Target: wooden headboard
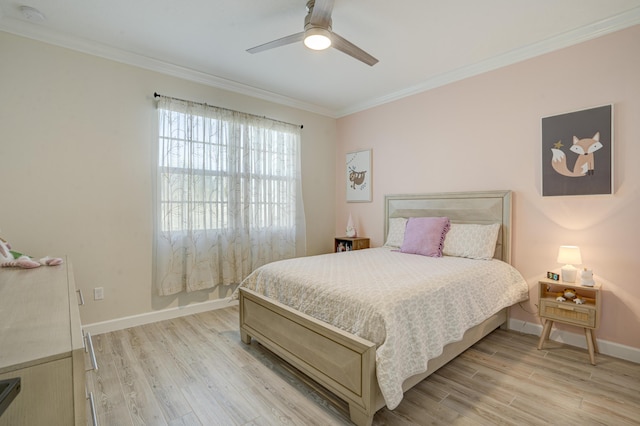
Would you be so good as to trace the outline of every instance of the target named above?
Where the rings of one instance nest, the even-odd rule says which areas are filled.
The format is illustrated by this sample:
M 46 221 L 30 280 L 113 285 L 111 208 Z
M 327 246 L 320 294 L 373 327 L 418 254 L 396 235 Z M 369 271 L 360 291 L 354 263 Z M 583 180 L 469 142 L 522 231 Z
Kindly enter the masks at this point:
M 384 236 L 386 242 L 389 226 L 389 219 L 397 217 L 448 217 L 452 223 L 469 223 L 484 224 L 501 223 L 501 228 L 498 237 L 494 258 L 510 263 L 511 259 L 511 191 L 481 191 L 477 192 L 459 192 L 399 195 L 385 195 Z

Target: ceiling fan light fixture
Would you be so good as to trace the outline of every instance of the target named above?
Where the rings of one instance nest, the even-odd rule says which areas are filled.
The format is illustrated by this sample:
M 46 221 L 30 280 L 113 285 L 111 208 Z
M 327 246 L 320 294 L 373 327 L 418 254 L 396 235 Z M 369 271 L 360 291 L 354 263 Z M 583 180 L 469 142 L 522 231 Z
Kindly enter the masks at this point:
M 326 29 L 322 28 L 314 27 L 306 30 L 305 33 L 304 42 L 305 46 L 313 50 L 323 50 L 329 48 L 331 44 L 330 32 Z

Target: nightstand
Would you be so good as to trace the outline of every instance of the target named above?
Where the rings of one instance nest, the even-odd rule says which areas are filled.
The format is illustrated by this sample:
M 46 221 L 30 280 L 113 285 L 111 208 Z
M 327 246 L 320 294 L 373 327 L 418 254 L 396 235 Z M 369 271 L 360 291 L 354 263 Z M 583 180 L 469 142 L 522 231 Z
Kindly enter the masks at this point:
M 334 251 L 337 252 L 365 249 L 370 247 L 370 239 L 361 237 L 334 237 Z
M 539 299 L 538 314 L 541 319 L 545 319 L 544 327 L 538 345 L 538 349 L 542 349 L 545 342 L 548 338 L 554 321 L 584 328 L 591 365 L 595 365 L 595 355 L 598 351 L 597 343 L 594 332 L 599 326 L 601 314 L 601 284 L 597 283 L 592 287 L 583 286 L 578 283 L 568 283 L 561 281 L 556 281 L 544 278 L 539 281 Z M 565 288 L 574 290 L 577 296 L 584 301 L 584 304 L 577 304 L 571 300 L 557 301 L 556 298 L 562 294 Z

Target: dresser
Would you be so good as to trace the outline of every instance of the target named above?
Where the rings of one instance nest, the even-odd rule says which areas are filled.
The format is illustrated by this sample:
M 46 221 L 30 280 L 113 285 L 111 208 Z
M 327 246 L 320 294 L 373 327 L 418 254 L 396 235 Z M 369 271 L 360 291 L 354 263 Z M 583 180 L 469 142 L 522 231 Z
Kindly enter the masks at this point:
M 57 266 L 43 266 L 34 269 L 0 268 L 0 380 L 21 377 L 21 390 L 0 417 L 0 426 L 11 425 L 87 425 L 87 398 L 85 392 L 85 352 L 78 307 L 80 296 L 76 291 L 71 262 L 65 257 L 64 264 Z

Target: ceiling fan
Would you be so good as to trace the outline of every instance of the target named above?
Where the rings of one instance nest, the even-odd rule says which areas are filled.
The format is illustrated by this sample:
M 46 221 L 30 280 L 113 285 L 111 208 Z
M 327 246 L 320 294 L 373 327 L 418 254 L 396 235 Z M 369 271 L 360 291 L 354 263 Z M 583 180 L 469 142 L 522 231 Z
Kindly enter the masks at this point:
M 308 0 L 307 5 L 307 13 L 305 20 L 304 31 L 294 34 L 248 49 L 247 52 L 252 53 L 258 53 L 263 51 L 301 41 L 309 48 L 315 50 L 323 50 L 329 47 L 333 47 L 342 52 L 370 66 L 375 65 L 379 60 L 332 31 L 332 20 L 331 15 L 334 4 L 334 0 Z

